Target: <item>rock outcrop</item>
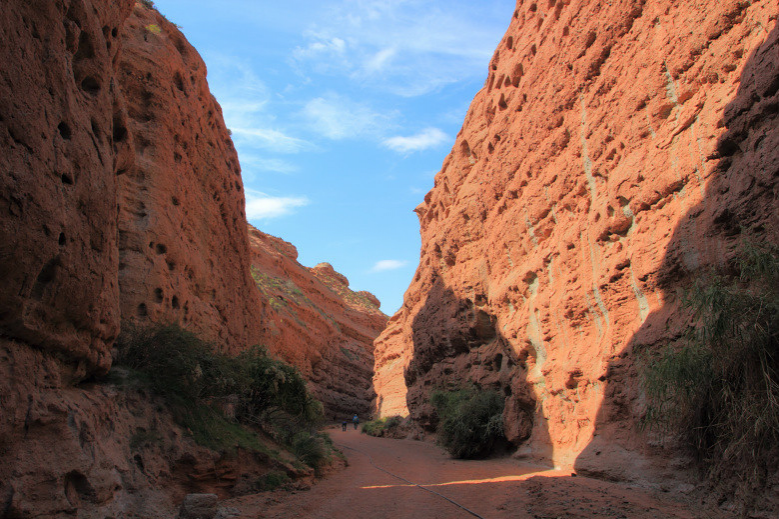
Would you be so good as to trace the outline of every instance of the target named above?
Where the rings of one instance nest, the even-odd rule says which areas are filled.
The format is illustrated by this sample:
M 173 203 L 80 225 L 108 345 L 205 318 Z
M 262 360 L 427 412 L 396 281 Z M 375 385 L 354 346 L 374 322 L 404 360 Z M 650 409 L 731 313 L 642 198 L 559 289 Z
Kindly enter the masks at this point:
M 422 237 L 421 262 L 402 307 L 375 344 L 377 408 L 381 415 L 409 414 L 427 428 L 435 425 L 428 399 L 430 389 L 467 380 L 501 390 L 506 396 L 505 424 L 508 438 L 522 447 L 518 453 L 612 478 L 635 479 L 671 476 L 685 464 L 636 427 L 645 408 L 636 370 L 636 345 L 660 345 L 679 336 L 685 324 L 678 293 L 701 268 L 726 264 L 741 231 L 778 242 L 779 48 L 776 1 L 709 0 L 704 2 L 553 0 L 547 2 L 519 1 L 511 23 L 491 62 L 487 82 L 473 101 L 455 145 L 418 211 Z M 674 458 L 655 465 L 657 455 Z
M 117 392 L 108 385 L 93 385 L 88 378 L 106 373 L 111 365 L 111 348 L 122 321 L 157 322 L 175 321 L 233 353 L 258 341 L 259 299 L 249 272 L 249 254 L 240 169 L 218 105 L 207 89 L 205 66 L 177 29 L 144 2 L 80 0 L 14 0 L 6 4 L 0 27 L 0 147 L 0 382 L 0 517 L 58 517 L 66 514 L 101 518 L 130 509 L 148 517 L 174 516 L 173 502 L 188 491 L 223 492 L 213 485 L 234 484 L 249 465 L 254 475 L 274 464 L 248 456 L 229 462 L 192 442 L 141 392 Z M 149 452 L 138 442 L 152 431 L 162 431 Z M 214 482 L 191 489 L 193 481 Z
M 249 235 L 252 254 L 251 273 L 260 291 L 261 317 L 257 324 L 261 329 L 261 343 L 268 347 L 271 352 L 298 368 L 309 383 L 313 394 L 324 403 L 326 416 L 336 419 L 349 417 L 356 412 L 363 417 L 368 414 L 374 394 L 372 388 L 373 360 L 373 341 L 386 325 L 387 317 L 379 309 L 379 300 L 368 292 L 355 292 L 350 289 L 348 279 L 334 270 L 330 264 L 322 263 L 310 269 L 298 263 L 296 247 L 282 240 L 249 226 Z
M 223 119 L 221 108 L 208 89 L 205 63 L 175 26 L 154 10 L 138 7 L 125 25 L 118 79 L 126 103 L 127 125 L 114 130 L 114 140 L 133 149 L 134 162 L 118 171 L 119 225 L 119 285 L 122 320 L 142 322 L 177 322 L 230 352 L 238 352 L 258 341 L 258 298 L 249 271 L 249 255 L 242 179 L 237 155 Z

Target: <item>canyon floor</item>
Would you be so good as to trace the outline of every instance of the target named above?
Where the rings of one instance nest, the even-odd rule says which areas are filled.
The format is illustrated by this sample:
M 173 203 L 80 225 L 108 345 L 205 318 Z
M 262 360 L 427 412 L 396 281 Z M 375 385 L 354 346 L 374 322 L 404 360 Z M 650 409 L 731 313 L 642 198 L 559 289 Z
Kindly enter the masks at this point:
M 681 494 L 665 493 L 661 490 L 620 483 L 612 483 L 530 465 L 510 458 L 472 461 L 453 460 L 441 449 L 431 443 L 370 437 L 349 427 L 346 433 L 335 427 L 328 432 L 348 459 L 348 468 L 329 476 L 307 491 L 278 491 L 242 497 L 221 503 L 242 519 L 257 518 L 270 519 L 358 517 L 395 519 L 414 518 L 434 519 L 480 517 L 484 519 L 567 518 L 627 518 L 634 519 L 731 517 L 720 512 L 700 511 L 696 503 Z

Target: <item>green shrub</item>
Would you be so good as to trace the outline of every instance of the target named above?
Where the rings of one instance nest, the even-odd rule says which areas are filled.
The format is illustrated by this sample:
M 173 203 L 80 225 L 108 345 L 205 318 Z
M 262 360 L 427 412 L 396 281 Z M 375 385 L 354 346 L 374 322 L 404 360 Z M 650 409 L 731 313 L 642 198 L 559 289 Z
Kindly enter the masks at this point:
M 384 436 L 390 431 L 399 427 L 403 419 L 399 416 L 392 416 L 366 422 L 362 425 L 361 430 L 362 432 L 371 436 L 380 437 Z
M 776 458 L 779 441 L 779 246 L 745 242 L 729 272 L 709 273 L 700 276 L 686 293 L 684 304 L 693 313 L 695 324 L 679 345 L 666 347 L 660 354 L 645 360 L 643 382 L 648 401 L 645 425 L 675 432 L 689 445 L 712 477 L 739 480 L 751 487 L 762 485 Z
M 256 486 L 258 491 L 268 491 L 273 490 L 288 483 L 290 480 L 289 476 L 285 473 L 280 471 L 272 471 L 267 473 L 257 480 Z
M 435 408 L 440 420 L 438 427 L 439 441 L 454 458 L 481 458 L 490 454 L 500 445 L 504 444 L 503 422 L 502 415 L 505 401 L 497 392 L 471 388 L 452 391 L 434 391 L 431 395 L 431 402 Z
M 237 447 L 268 453 L 267 449 L 250 425 L 261 429 L 285 445 L 292 447 L 294 436 L 302 431 L 314 429 L 322 419 L 322 405 L 308 393 L 305 381 L 296 369 L 270 356 L 265 348 L 255 346 L 235 357 L 230 357 L 215 350 L 214 346 L 176 325 L 146 327 L 126 327 L 117 341 L 117 364 L 130 369 L 156 393 L 166 400 L 177 422 L 191 431 L 193 438 L 197 443 L 218 451 L 231 450 Z M 234 420 L 228 419 L 219 409 L 221 405 L 230 402 L 234 408 Z

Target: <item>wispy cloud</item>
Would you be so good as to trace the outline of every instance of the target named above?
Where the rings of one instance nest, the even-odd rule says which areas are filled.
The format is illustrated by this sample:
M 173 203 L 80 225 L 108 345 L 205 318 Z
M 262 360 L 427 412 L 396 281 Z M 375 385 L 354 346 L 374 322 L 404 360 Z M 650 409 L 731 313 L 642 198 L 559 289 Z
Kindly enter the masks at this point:
M 414 135 L 405 137 L 403 136 L 398 136 L 387 139 L 383 142 L 385 146 L 395 151 L 402 153 L 407 153 L 424 150 L 437 147 L 449 141 L 450 137 L 438 128 L 427 128 Z
M 409 261 L 401 260 L 387 259 L 389 260 L 380 260 L 371 268 L 371 272 L 381 272 L 400 269 L 407 265 Z
M 304 34 L 308 42 L 294 51 L 292 58 L 300 70 L 339 75 L 368 84 L 382 91 L 410 97 L 434 91 L 445 85 L 471 78 L 482 78 L 486 72 L 486 66 L 505 28 L 487 21 L 488 17 L 474 17 L 472 6 L 465 6 L 460 2 L 453 2 L 445 8 L 438 8 L 427 2 L 400 0 L 381 2 L 370 0 L 341 0 L 332 3 L 323 13 L 319 21 Z M 497 9 L 495 1 L 483 9 Z
M 270 219 L 292 214 L 296 208 L 305 206 L 309 204 L 309 200 L 305 197 L 276 197 L 255 190 L 245 189 L 246 203 L 246 211 L 247 219 Z
M 292 154 L 300 152 L 304 150 L 315 148 L 312 144 L 304 140 L 289 136 L 282 132 L 277 130 L 264 128 L 247 128 L 237 127 L 231 129 L 235 140 L 237 144 L 244 142 L 251 146 L 265 149 L 272 152 L 287 154 Z
M 251 170 L 273 172 L 288 174 L 296 172 L 299 170 L 298 166 L 285 160 L 276 158 L 266 158 L 266 157 L 249 153 L 244 153 L 240 158 L 244 171 Z
M 381 134 L 392 124 L 393 115 L 381 114 L 371 109 L 368 105 L 353 101 L 341 95 L 330 93 L 326 95 L 310 100 L 302 110 L 302 115 L 307 122 L 310 129 L 330 139 L 335 140 Z

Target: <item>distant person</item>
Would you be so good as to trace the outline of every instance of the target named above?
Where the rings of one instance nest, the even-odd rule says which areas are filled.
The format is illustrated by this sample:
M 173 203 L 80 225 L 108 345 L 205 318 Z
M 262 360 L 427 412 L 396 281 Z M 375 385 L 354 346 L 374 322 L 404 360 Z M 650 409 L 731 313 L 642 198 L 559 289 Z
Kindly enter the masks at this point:
M 359 422 L 359 419 L 357 414 L 355 414 L 352 419 L 352 421 L 354 425 L 354 429 L 357 430 Z
M 346 431 L 347 427 L 347 420 L 343 420 L 342 425 L 342 431 Z

